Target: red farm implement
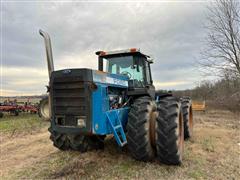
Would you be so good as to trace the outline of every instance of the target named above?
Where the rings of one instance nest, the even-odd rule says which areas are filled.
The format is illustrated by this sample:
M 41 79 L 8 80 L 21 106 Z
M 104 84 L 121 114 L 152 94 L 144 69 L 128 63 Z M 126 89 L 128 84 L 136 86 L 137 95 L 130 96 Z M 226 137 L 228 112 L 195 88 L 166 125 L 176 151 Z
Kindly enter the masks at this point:
M 24 103 L 19 105 L 16 101 L 5 101 L 4 103 L 0 104 L 0 118 L 2 118 L 4 114 L 5 113 L 9 113 L 11 115 L 18 116 L 20 112 L 25 112 L 34 114 L 38 113 L 38 107 L 35 105 L 33 105 L 28 102 Z
M 7 112 L 13 115 L 18 116 L 19 114 L 19 107 L 18 106 L 10 105 L 1 105 L 0 108 L 0 118 L 4 117 L 3 116 L 3 112 Z

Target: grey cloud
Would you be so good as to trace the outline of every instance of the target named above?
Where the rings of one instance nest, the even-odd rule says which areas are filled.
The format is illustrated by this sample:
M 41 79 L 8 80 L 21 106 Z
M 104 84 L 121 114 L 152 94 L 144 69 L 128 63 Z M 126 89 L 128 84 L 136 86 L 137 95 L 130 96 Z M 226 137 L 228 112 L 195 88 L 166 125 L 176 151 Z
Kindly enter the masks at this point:
M 65 56 L 86 57 L 86 52 L 93 53 L 88 55 L 89 58 L 96 58 L 94 52 L 101 49 L 108 50 L 135 47 L 139 47 L 145 52 L 153 56 L 155 60 L 155 64 L 152 68 L 155 79 L 159 81 L 176 80 L 183 68 L 187 71 L 191 69 L 199 50 L 202 45 L 201 41 L 204 36 L 204 32 L 201 25 L 204 20 L 205 3 L 102 3 L 56 3 L 52 2 L 44 3 L 26 3 L 3 3 L 3 67 L 13 67 L 46 68 L 44 47 L 42 38 L 38 34 L 38 29 L 41 28 L 49 32 L 52 39 L 54 61 L 61 64 Z M 166 75 L 162 75 L 169 71 L 173 72 Z M 190 76 L 187 72 L 183 77 Z

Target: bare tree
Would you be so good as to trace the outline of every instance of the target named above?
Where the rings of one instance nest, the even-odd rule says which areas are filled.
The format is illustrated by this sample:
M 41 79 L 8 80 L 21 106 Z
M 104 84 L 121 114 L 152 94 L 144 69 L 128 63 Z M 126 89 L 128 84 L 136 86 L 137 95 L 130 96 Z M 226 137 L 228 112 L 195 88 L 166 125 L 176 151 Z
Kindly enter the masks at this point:
M 240 5 L 239 1 L 229 0 L 217 0 L 208 7 L 209 12 L 207 17 L 208 21 L 206 27 L 208 31 L 208 35 L 206 41 L 207 47 L 202 53 L 203 57 L 201 61 L 199 62 L 202 68 L 208 73 L 212 75 L 223 76 L 240 77 Z

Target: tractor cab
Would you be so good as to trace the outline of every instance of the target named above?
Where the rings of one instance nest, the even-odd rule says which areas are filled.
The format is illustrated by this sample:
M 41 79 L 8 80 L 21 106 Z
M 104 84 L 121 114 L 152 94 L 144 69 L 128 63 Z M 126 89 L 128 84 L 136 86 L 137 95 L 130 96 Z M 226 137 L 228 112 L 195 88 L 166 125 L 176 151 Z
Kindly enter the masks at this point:
M 149 95 L 153 97 L 154 99 L 155 90 L 152 79 L 150 65 L 153 62 L 148 55 L 146 55 L 140 52 L 140 50 L 135 48 L 130 49 L 118 51 L 109 51 L 111 52 L 99 51 L 95 53 L 98 55 L 98 70 L 113 74 L 116 74 L 126 76 L 129 78 L 128 85 L 128 95 Z

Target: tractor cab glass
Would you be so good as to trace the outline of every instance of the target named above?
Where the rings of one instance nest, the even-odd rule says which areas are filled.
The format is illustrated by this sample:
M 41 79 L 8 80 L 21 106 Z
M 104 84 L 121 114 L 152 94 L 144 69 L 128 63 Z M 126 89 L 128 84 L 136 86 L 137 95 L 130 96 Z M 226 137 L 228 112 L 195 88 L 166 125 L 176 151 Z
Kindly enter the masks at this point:
M 128 77 L 129 79 L 129 88 L 134 87 L 138 88 L 144 87 L 147 85 L 151 84 L 151 77 L 150 73 L 149 64 L 146 60 L 146 58 L 139 56 L 135 56 L 130 55 L 126 56 L 122 56 L 108 57 L 103 58 L 103 71 L 114 74 L 124 75 Z

